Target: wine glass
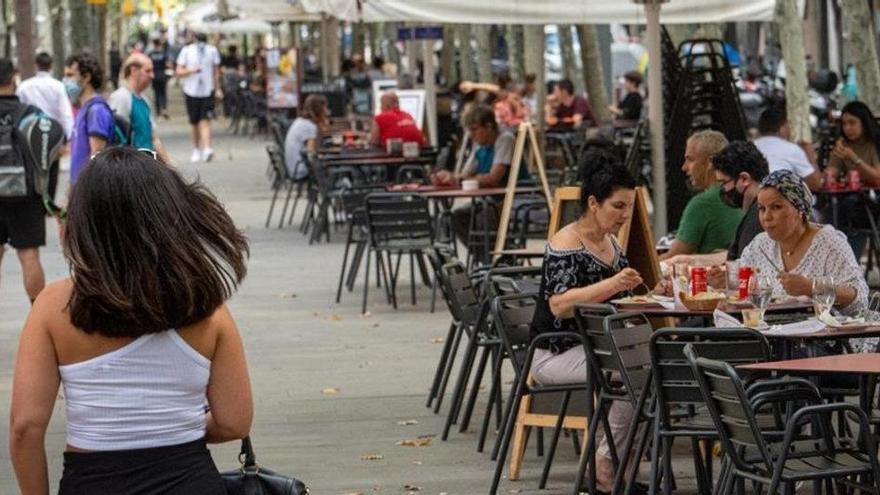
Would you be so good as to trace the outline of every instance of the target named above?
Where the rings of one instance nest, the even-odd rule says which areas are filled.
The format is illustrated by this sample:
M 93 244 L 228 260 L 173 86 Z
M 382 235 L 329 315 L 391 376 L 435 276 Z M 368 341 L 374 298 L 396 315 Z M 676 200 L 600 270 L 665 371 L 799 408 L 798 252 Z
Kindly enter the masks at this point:
M 751 303 L 758 311 L 759 320 L 763 320 L 764 315 L 772 297 L 775 282 L 773 278 L 766 275 L 756 274 L 749 278 L 749 298 Z
M 835 301 L 836 295 L 836 291 L 833 278 L 830 276 L 820 276 L 813 279 L 812 293 L 812 297 L 814 305 L 814 309 L 817 316 L 831 309 Z

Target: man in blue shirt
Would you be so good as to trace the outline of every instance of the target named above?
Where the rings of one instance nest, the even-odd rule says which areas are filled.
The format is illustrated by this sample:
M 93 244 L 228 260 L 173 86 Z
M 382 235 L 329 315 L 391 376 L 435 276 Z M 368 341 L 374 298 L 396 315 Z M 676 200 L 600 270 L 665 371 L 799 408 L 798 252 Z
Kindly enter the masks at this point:
M 65 62 L 64 84 L 71 102 L 80 108 L 76 115 L 71 143 L 70 181 L 72 185 L 82 169 L 88 163 L 92 155 L 104 149 L 111 139 L 113 132 L 113 114 L 107 103 L 100 94 L 105 82 L 104 71 L 94 56 L 86 52 L 70 56 Z
M 166 150 L 156 132 L 155 121 L 152 116 L 150 103 L 145 99 L 142 93 L 151 86 L 154 76 L 154 69 L 152 60 L 144 54 L 134 53 L 126 60 L 123 66 L 123 84 L 109 97 L 109 104 L 114 113 L 124 118 L 131 124 L 131 145 L 137 148 L 154 150 L 163 162 L 171 164 Z

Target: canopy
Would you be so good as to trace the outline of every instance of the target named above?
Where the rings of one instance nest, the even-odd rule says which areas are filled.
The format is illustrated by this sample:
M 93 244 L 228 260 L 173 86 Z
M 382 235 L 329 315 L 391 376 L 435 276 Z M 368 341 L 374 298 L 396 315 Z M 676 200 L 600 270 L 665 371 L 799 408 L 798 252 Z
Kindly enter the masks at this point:
M 272 27 L 268 22 L 257 19 L 248 19 L 237 18 L 217 23 L 207 23 L 207 31 L 212 32 L 217 32 L 225 34 L 266 34 L 272 32 Z
M 306 11 L 300 1 L 296 0 L 227 0 L 227 4 L 232 13 L 236 13 L 241 17 L 251 19 L 257 19 L 265 21 L 298 22 L 317 21 L 321 19 L 319 11 Z
M 296 0 L 307 12 L 324 13 L 346 20 L 371 22 L 408 21 L 440 23 L 495 24 L 608 24 L 613 23 L 646 24 L 645 7 L 630 0 L 493 0 L 489 2 L 477 2 L 466 0 Z M 772 21 L 776 0 L 672 0 L 663 4 L 661 20 L 664 24 L 691 23 L 712 23 L 742 21 Z

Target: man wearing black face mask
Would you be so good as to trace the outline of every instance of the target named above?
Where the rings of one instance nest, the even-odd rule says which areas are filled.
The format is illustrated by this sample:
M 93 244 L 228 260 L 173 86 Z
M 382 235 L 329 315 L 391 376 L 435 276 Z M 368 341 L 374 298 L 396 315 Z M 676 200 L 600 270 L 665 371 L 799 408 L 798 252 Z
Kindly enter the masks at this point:
M 763 231 L 759 221 L 756 199 L 761 181 L 769 174 L 767 160 L 753 143 L 740 141 L 731 143 L 720 152 L 713 157 L 712 161 L 717 181 L 719 183 L 721 200 L 728 205 L 735 208 L 741 208 L 745 211 L 745 215 L 736 229 L 736 235 L 727 253 L 727 260 L 735 260 L 740 258 L 741 253 L 757 234 Z
M 756 199 L 761 181 L 769 174 L 768 161 L 752 142 L 734 141 L 713 156 L 711 160 L 721 201 L 730 207 L 744 210 L 745 214 L 737 226 L 735 235 L 727 251 L 701 255 L 680 255 L 665 261 L 672 264 L 683 263 L 713 267 L 709 273 L 709 283 L 715 287 L 724 287 L 726 282 L 724 272 L 718 267 L 726 262 L 739 259 L 742 252 L 755 236 L 763 231 L 759 221 Z

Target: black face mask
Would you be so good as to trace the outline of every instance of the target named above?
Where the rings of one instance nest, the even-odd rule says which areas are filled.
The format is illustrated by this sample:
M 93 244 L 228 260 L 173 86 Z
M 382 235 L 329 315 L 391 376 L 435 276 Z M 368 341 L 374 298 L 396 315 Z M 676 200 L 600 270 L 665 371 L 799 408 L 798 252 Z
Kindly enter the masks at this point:
M 722 188 L 720 191 L 720 197 L 722 202 L 731 208 L 740 209 L 743 207 L 744 201 L 744 193 L 737 190 L 735 182 L 734 187 L 727 191 Z

